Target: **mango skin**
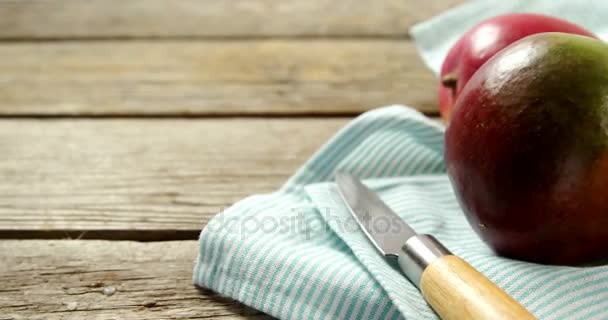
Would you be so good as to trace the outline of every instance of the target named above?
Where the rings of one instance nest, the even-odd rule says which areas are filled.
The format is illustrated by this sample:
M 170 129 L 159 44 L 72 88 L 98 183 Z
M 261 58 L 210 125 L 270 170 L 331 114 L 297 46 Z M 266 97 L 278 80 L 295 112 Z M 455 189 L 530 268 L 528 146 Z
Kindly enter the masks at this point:
M 592 33 L 577 25 L 558 18 L 544 15 L 528 13 L 511 13 L 493 17 L 481 22 L 463 35 L 449 51 L 442 65 L 440 76 L 441 80 L 438 90 L 438 100 L 440 114 L 445 123 L 449 122 L 451 111 L 458 96 L 468 81 L 481 66 L 495 54 L 512 43 L 529 35 L 546 32 L 559 32 L 584 35 L 595 38 Z
M 449 176 L 462 209 L 473 228 L 499 255 L 538 263 L 570 265 L 597 264 L 608 257 L 608 44 L 586 37 L 561 33 L 543 33 L 529 36 L 514 43 L 497 54 L 481 67 L 466 85 L 457 101 L 445 137 L 445 158 Z

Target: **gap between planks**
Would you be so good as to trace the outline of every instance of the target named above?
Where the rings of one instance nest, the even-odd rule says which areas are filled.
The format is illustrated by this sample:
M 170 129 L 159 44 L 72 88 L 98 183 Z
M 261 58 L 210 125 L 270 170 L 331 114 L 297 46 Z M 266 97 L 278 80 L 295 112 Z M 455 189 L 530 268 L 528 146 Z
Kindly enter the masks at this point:
M 344 118 L 357 116 L 361 114 L 352 112 L 318 113 L 309 113 L 281 114 L 269 114 L 261 113 L 239 114 L 165 114 L 161 113 L 157 114 L 150 113 L 141 115 L 135 114 L 119 114 L 81 115 L 59 114 L 54 115 L 44 114 L 34 114 L 0 115 L 0 120 L 30 120 L 34 119 L 41 120 L 72 120 L 76 121 L 83 120 L 116 120 L 135 119 L 158 120 L 190 120 L 194 121 L 201 120 L 226 119 L 293 119 Z M 435 118 L 439 116 L 439 112 L 422 112 L 429 117 Z
M 32 230 L 24 229 L 20 230 L 0 229 L 0 239 L 11 239 L 15 240 L 34 239 L 48 239 L 71 240 L 120 240 L 146 242 L 165 241 L 171 241 L 194 240 L 198 239 L 201 232 L 201 229 L 187 230 L 167 230 L 163 229 L 157 230 L 148 229 L 132 230 L 105 230 L 101 229 L 93 230 Z

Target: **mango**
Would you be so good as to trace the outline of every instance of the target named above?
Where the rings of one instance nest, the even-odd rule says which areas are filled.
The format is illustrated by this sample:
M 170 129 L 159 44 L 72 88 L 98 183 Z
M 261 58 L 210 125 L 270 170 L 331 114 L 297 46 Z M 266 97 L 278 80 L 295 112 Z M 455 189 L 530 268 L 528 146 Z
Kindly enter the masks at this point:
M 473 229 L 500 255 L 539 263 L 572 265 L 593 264 L 605 261 L 608 256 L 608 135 L 608 45 L 598 40 L 582 36 L 563 33 L 540 33 L 523 38 L 502 50 L 480 67 L 463 89 L 455 104 L 451 121 L 445 133 L 445 158 L 449 177 L 462 208 Z

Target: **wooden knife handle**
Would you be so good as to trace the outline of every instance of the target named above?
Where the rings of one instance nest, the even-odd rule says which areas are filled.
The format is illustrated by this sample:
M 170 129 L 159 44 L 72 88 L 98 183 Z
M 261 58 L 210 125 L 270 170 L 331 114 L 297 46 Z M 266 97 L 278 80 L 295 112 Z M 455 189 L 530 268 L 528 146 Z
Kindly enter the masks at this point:
M 459 320 L 463 319 L 480 320 L 490 319 L 495 320 L 515 319 L 519 320 L 536 319 L 532 314 L 500 288 L 459 257 L 452 255 L 446 255 L 439 258 L 426 267 L 421 277 L 420 284 L 421 291 L 426 300 L 443 320 Z

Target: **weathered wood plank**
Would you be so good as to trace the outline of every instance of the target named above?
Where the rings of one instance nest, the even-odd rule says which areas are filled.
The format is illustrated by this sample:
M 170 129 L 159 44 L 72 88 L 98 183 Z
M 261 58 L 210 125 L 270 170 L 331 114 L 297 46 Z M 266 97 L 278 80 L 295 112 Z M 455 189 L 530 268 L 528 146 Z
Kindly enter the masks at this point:
M 51 237 L 79 235 L 80 231 L 91 232 L 84 237 L 114 237 L 102 234 L 107 230 L 114 231 L 118 238 L 150 240 L 164 230 L 162 238 L 193 239 L 209 218 L 231 204 L 251 194 L 274 191 L 332 135 L 347 122 L 348 118 L 305 118 L 237 119 L 56 119 L 37 120 L 25 119 L 0 119 L 0 237 L 19 237 L 22 232 L 50 232 Z M 130 230 L 144 230 L 127 235 Z
M 223 319 L 260 319 L 268 317 L 235 301 L 219 297 L 208 290 L 198 291 L 192 284 L 192 270 L 197 250 L 196 241 L 180 241 L 145 243 L 122 241 L 45 241 L 25 240 L 21 241 L 0 241 L 0 265 L 2 284 L 0 291 L 0 319 L 200 319 L 204 318 Z
M 69 0 L 51 1 L 29 0 L 0 1 L 0 38 L 9 39 L 31 38 L 36 39 L 55 38 L 178 37 L 240 37 L 263 36 L 405 36 L 411 25 L 464 1 L 458 0 L 428 1 L 424 0 L 385 0 L 371 1 L 349 0 L 313 0 L 182 0 L 178 1 L 164 0 Z
M 352 114 L 390 103 L 406 103 L 428 113 L 436 111 L 435 94 L 436 80 L 418 56 L 412 42 L 397 40 L 263 40 L 259 41 L 210 41 L 198 42 L 182 41 L 72 42 L 0 44 L 0 115 L 198 115 L 287 114 Z

